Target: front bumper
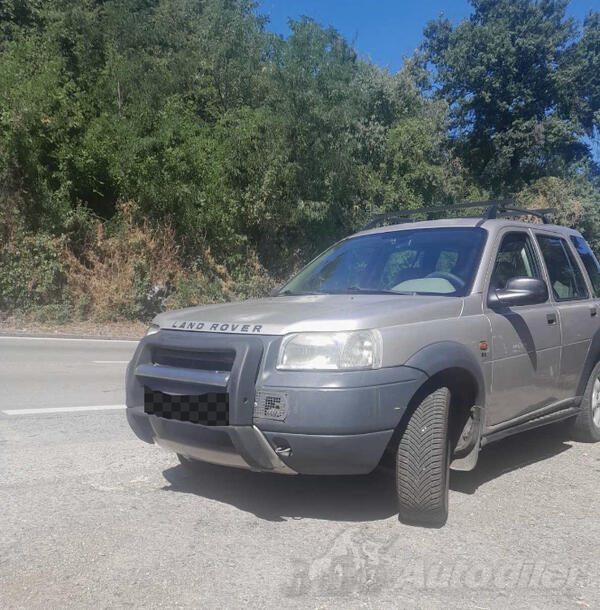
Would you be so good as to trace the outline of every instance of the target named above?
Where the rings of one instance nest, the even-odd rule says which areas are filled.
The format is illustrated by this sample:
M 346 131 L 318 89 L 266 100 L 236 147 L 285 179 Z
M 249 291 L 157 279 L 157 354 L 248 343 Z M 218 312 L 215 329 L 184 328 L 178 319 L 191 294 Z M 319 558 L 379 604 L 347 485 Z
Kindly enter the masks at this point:
M 143 407 L 127 408 L 127 420 L 138 437 L 146 442 L 153 443 L 189 458 L 220 465 L 281 474 L 365 474 L 372 471 L 377 465 L 385 448 L 391 437 L 393 430 L 351 435 L 285 434 L 261 431 L 257 426 L 236 426 L 210 427 L 170 420 L 144 414 Z M 282 447 L 286 452 L 286 457 L 280 457 L 274 449 Z
M 407 367 L 399 367 L 367 371 L 326 373 L 322 372 L 280 372 L 274 368 L 280 337 L 261 337 L 209 336 L 199 332 L 163 331 L 142 340 L 127 373 L 127 420 L 137 436 L 146 442 L 154 443 L 187 457 L 212 463 L 258 471 L 288 474 L 365 474 L 376 467 L 413 394 L 426 378 L 423 372 Z M 228 391 L 230 404 L 229 425 L 207 426 L 150 415 L 144 412 L 143 401 L 144 386 L 167 393 L 195 394 L 210 391 Z M 220 377 L 209 371 L 156 366 L 152 361 L 152 349 L 166 347 L 185 351 L 226 347 L 236 353 L 231 373 Z M 254 413 L 254 397 L 257 386 L 264 391 L 284 393 L 287 397 L 287 416 L 283 422 L 257 417 Z
M 254 426 L 235 426 L 211 427 L 170 420 L 148 415 L 144 412 L 143 407 L 127 408 L 127 418 L 131 427 L 138 437 L 146 442 L 153 443 L 189 458 L 226 466 L 263 471 L 269 471 L 281 474 L 297 474 L 290 468 L 280 459 L 259 429 Z

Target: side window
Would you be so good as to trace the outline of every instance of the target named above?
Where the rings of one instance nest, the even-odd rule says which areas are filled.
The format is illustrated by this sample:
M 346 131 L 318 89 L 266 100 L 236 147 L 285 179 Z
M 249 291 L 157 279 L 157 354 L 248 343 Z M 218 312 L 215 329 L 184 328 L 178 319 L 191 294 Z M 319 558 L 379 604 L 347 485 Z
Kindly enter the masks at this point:
M 522 277 L 541 278 L 537 260 L 530 237 L 526 233 L 518 232 L 512 232 L 505 235 L 501 243 L 495 262 L 490 285 L 494 289 L 503 289 L 509 279 L 516 277 Z
M 538 234 L 537 239 L 543 254 L 554 295 L 557 300 L 569 300 L 587 298 L 588 294 L 582 274 L 575 260 L 566 243 L 562 238 Z
M 587 272 L 592 284 L 595 294 L 600 296 L 600 265 L 593 252 L 583 237 L 575 235 L 571 235 L 571 240 Z

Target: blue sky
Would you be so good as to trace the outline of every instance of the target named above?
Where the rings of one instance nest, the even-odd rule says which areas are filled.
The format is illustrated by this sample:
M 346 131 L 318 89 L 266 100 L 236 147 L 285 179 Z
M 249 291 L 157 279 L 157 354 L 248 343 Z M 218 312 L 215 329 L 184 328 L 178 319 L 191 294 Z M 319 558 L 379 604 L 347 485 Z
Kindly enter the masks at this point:
M 470 14 L 471 7 L 467 0 L 363 0 L 263 0 L 259 12 L 270 17 L 270 29 L 285 36 L 290 32 L 286 21 L 290 17 L 296 19 L 304 15 L 311 17 L 325 26 L 332 25 L 352 42 L 361 55 L 368 56 L 377 64 L 383 67 L 387 66 L 393 73 L 399 69 L 404 55 L 411 55 L 421 39 L 423 29 L 428 20 L 435 19 L 441 13 L 456 23 Z M 600 0 L 572 0 L 568 10 L 569 14 L 581 20 L 590 9 L 600 10 Z

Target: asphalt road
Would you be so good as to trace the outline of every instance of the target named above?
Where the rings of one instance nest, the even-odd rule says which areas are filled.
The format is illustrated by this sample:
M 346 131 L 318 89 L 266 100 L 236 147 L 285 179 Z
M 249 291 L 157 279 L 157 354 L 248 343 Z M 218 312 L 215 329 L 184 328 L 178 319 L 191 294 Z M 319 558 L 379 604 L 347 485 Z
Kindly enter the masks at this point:
M 28 337 L 0 337 L 0 410 L 13 409 L 111 405 L 124 403 L 124 370 L 135 349 L 136 341 L 68 339 Z
M 190 475 L 171 454 L 137 440 L 127 427 L 122 409 L 124 369 L 136 343 L 0 338 L 0 608 L 404 608 L 592 608 L 600 606 L 600 446 L 571 443 L 561 426 L 524 434 L 486 448 L 474 473 L 452 473 L 449 524 L 438 530 L 403 526 L 396 518 L 392 480 L 385 472 L 359 477 L 285 477 L 205 466 Z M 85 411 L 79 407 L 105 407 Z

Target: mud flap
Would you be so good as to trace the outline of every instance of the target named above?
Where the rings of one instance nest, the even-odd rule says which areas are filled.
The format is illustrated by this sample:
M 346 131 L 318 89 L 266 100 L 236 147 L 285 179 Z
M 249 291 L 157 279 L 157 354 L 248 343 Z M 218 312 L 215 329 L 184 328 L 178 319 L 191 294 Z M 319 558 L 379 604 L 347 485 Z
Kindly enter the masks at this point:
M 470 471 L 474 469 L 477 463 L 481 442 L 481 437 L 483 417 L 483 408 L 476 405 L 471 408 L 471 414 L 458 440 L 458 442 L 453 454 L 453 458 L 450 466 L 452 470 L 466 471 Z

